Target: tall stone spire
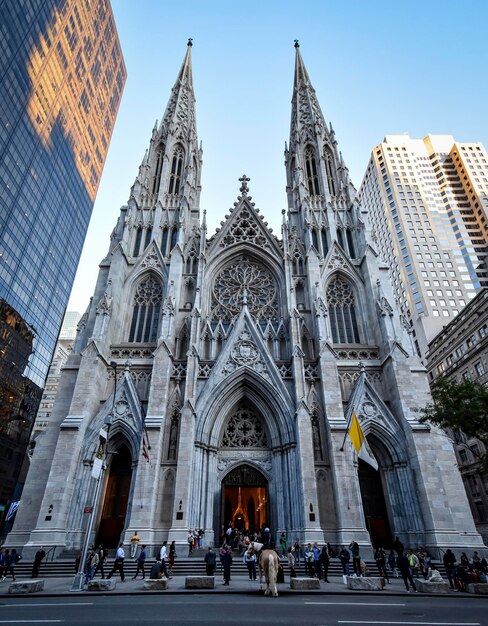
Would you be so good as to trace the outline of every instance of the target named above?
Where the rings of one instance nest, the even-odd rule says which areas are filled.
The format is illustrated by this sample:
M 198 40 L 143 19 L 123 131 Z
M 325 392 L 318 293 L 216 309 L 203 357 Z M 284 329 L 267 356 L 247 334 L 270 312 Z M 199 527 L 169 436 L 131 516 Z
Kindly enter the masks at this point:
M 351 212 L 355 191 L 350 184 L 348 172 L 340 153 L 332 126 L 327 124 L 325 120 L 300 51 L 299 43 L 295 40 L 295 64 L 289 145 L 285 151 L 287 175 L 287 185 L 289 212 L 292 217 L 290 224 L 300 235 L 307 247 L 313 247 L 320 257 L 325 257 L 333 242 L 337 240 L 349 255 L 353 257 L 357 256 L 357 247 L 354 243 L 357 220 Z M 346 240 L 352 243 L 346 246 Z
M 328 133 L 324 118 L 318 102 L 316 94 L 311 82 L 300 52 L 300 47 L 297 39 L 295 42 L 295 66 L 294 81 L 292 101 L 292 110 L 290 136 L 290 151 L 294 148 L 295 143 L 299 143 L 308 140 L 315 141 L 317 135 L 321 136 Z
M 153 238 L 160 244 L 163 256 L 168 258 L 177 241 L 184 246 L 194 226 L 199 227 L 199 209 L 202 151 L 199 146 L 196 127 L 195 100 L 192 72 L 192 40 L 189 38 L 184 59 L 171 92 L 161 123 L 156 123 L 152 131 L 148 150 L 131 191 L 127 223 L 129 231 L 125 236 L 127 255 L 135 257 L 139 256 Z
M 196 132 L 195 99 L 192 72 L 192 49 L 193 45 L 191 37 L 188 41 L 186 53 L 178 75 L 174 85 L 172 89 L 170 98 L 160 125 L 158 133 L 160 137 L 165 137 L 170 131 L 176 135 L 180 132 L 187 136 L 191 135 L 192 139 L 196 138 Z

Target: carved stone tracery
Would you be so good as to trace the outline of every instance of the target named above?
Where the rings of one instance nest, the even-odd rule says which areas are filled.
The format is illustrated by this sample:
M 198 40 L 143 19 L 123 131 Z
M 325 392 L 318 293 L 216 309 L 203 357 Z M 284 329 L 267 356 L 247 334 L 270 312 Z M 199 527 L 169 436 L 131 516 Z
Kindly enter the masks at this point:
M 263 424 L 257 415 L 249 409 L 243 407 L 237 410 L 235 414 L 231 416 L 226 425 L 222 439 L 221 446 L 225 448 L 268 448 L 266 433 Z
M 222 269 L 214 281 L 212 297 L 212 317 L 230 321 L 239 314 L 243 304 L 246 303 L 250 311 L 257 319 L 278 319 L 278 291 L 276 283 L 270 272 L 264 267 L 244 256 Z

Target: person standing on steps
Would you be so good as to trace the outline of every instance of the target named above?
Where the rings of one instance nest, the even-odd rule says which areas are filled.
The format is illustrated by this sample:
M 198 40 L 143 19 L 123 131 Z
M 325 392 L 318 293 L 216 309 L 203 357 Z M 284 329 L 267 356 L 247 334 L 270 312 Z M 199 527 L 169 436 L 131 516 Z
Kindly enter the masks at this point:
M 360 551 L 358 543 L 354 540 L 350 543 L 349 548 L 351 552 L 353 565 L 353 573 L 358 576 L 361 576 L 361 572 L 360 563 L 361 560 L 360 555 Z
M 328 571 L 330 562 L 329 551 L 329 543 L 322 548 L 321 553 L 319 559 L 324 580 L 327 583 L 329 583 L 328 578 Z
M 246 549 L 243 557 L 243 561 L 247 567 L 250 580 L 256 580 L 256 554 L 249 554 Z
M 133 580 L 137 578 L 139 572 L 143 573 L 142 574 L 142 579 L 145 579 L 145 572 L 146 550 L 146 545 L 142 545 L 141 551 L 136 561 L 137 565 L 136 573 L 135 574 L 133 578 L 132 577 Z
M 39 576 L 39 572 L 42 561 L 46 555 L 45 551 L 44 550 L 42 545 L 39 550 L 36 552 L 32 569 L 31 578 L 36 578 Z
M 138 545 L 140 541 L 140 539 L 138 535 L 138 531 L 136 530 L 133 535 L 131 539 L 131 549 L 130 556 L 131 558 L 135 558 L 137 551 Z
M 123 542 L 120 542 L 116 552 L 116 557 L 114 561 L 113 567 L 110 573 L 107 578 L 110 579 L 117 570 L 120 574 L 121 582 L 125 581 L 124 567 L 125 553 L 123 546 Z
M 287 537 L 285 532 L 282 532 L 279 540 L 280 546 L 282 553 L 282 558 L 285 559 L 287 558 Z

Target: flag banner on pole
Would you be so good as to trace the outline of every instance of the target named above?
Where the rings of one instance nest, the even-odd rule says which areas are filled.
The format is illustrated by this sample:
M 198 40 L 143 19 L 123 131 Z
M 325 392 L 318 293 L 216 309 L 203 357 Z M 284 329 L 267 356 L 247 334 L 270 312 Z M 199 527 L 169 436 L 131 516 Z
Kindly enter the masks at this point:
M 363 432 L 356 414 L 353 410 L 349 431 L 349 436 L 358 457 L 359 458 L 370 465 L 376 470 L 378 470 L 378 464 L 371 451 L 368 446 L 366 438 Z
M 5 519 L 7 521 L 11 520 L 14 516 L 17 510 L 20 503 L 20 501 L 13 501 L 15 502 L 11 502 Z
M 146 461 L 146 462 L 150 464 L 150 459 L 149 452 L 150 448 L 146 430 L 144 427 L 143 431 L 142 452 L 143 456 Z

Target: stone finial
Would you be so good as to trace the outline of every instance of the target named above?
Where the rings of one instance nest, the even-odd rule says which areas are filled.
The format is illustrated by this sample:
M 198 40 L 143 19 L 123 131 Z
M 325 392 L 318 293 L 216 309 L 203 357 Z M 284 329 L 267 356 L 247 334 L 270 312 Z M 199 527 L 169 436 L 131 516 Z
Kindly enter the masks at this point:
M 241 193 L 246 194 L 248 193 L 249 189 L 248 185 L 247 184 L 250 180 L 251 179 L 244 174 L 238 179 L 241 183 L 240 189 Z
M 300 40 L 296 39 L 294 41 L 294 46 L 295 48 L 299 48 L 300 46 L 299 41 Z
M 192 47 L 193 45 L 192 41 L 194 40 L 191 38 L 189 38 L 187 44 L 188 47 Z

